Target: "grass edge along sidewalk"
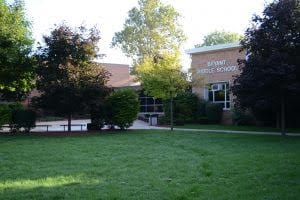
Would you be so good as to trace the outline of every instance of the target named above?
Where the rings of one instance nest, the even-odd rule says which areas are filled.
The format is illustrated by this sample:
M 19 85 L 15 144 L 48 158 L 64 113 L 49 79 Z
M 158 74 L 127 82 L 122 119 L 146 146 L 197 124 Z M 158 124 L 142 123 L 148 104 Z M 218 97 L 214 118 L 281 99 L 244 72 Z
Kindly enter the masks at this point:
M 254 134 L 258 134 L 275 135 L 279 135 L 281 134 L 280 129 L 271 127 L 266 127 L 246 126 L 226 125 L 212 125 L 192 124 L 186 124 L 182 126 L 175 126 L 175 129 L 185 131 L 185 130 L 190 131 L 214 132 L 227 133 L 235 133 Z M 299 136 L 300 134 L 300 129 L 298 128 L 294 128 L 292 129 L 288 129 L 287 131 L 287 135 L 295 136 Z

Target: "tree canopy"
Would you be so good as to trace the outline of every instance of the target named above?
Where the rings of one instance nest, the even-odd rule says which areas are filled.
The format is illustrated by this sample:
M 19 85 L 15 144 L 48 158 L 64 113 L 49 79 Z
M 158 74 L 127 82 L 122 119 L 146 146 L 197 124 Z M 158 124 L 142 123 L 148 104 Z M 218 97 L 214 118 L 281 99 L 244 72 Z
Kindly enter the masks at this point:
M 294 121 L 296 124 L 300 122 L 295 120 L 299 119 L 298 114 L 294 111 L 299 110 L 300 94 L 300 59 L 299 55 L 300 49 L 300 3 L 296 0 L 276 0 L 265 8 L 262 16 L 254 16 L 252 26 L 246 30 L 245 36 L 241 43 L 243 47 L 247 52 L 246 59 L 240 61 L 241 74 L 235 80 L 232 89 L 233 93 L 237 98 L 237 105 L 243 108 L 250 108 L 258 118 L 262 113 L 272 120 L 272 116 L 277 115 L 277 123 L 280 118 L 283 135 L 285 132 L 285 114 L 291 116 L 295 113 L 294 117 L 290 117 L 289 122 Z
M 198 44 L 195 45 L 196 49 L 197 47 L 210 46 L 219 44 L 234 43 L 238 43 L 242 38 L 242 36 L 240 34 L 231 32 L 227 32 L 223 30 L 221 31 L 216 31 L 212 32 L 205 36 L 202 43 Z
M 70 126 L 71 120 L 71 115 L 80 111 L 82 112 L 86 105 L 95 105 L 95 101 L 106 95 L 106 89 L 105 84 L 108 80 L 108 72 L 92 61 L 99 56 L 98 53 L 98 41 L 100 40 L 99 31 L 95 28 L 88 30 L 84 27 L 80 27 L 74 30 L 64 24 L 63 24 L 56 27 L 49 36 L 44 36 L 45 45 L 40 47 L 38 52 L 37 87 L 41 95 L 36 100 L 36 104 L 40 107 L 68 117 Z M 97 91 L 92 92 L 90 90 L 92 89 Z M 95 94 L 99 94 L 96 99 Z
M 112 46 L 116 47 L 120 47 L 127 56 L 132 58 L 136 61 L 140 61 L 144 56 L 153 57 L 163 51 L 176 51 L 185 39 L 185 37 L 179 23 L 179 13 L 170 5 L 165 5 L 159 0 L 138 0 L 138 7 L 132 8 L 129 12 L 122 31 L 115 33 L 115 34 L 112 40 Z
M 147 94 L 155 97 L 156 98 L 167 99 L 171 100 L 170 106 L 171 106 L 170 110 L 171 116 L 171 130 L 173 130 L 173 98 L 177 96 L 181 92 L 185 91 L 188 85 L 186 74 L 181 71 L 181 66 L 179 56 L 179 52 L 175 53 L 164 53 L 159 56 L 154 57 L 145 57 L 141 63 L 141 64 L 137 66 L 137 70 L 138 78 L 142 83 L 144 89 Z
M 30 25 L 29 21 L 26 18 L 24 12 L 24 6 L 22 1 L 16 1 L 11 5 L 7 4 L 5 0 L 0 0 L 0 92 L 4 98 L 12 97 L 16 98 L 20 97 L 22 93 L 27 92 L 33 87 L 34 83 L 34 69 L 33 60 L 31 56 L 33 40 L 31 36 Z

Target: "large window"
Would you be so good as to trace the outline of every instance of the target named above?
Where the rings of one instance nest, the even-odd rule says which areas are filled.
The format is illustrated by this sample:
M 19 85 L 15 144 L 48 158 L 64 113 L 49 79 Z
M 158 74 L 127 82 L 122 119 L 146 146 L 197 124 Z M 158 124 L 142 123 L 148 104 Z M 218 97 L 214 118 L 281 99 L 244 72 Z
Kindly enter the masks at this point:
M 139 95 L 140 111 L 142 113 L 162 113 L 163 111 L 163 107 L 162 100 L 153 98 L 153 97 L 145 95 L 146 94 L 142 93 Z
M 216 83 L 212 83 L 207 85 L 206 90 L 206 99 L 210 101 L 211 102 L 222 105 L 223 109 L 230 109 L 230 102 L 229 87 L 229 83 L 227 82 L 220 82 Z

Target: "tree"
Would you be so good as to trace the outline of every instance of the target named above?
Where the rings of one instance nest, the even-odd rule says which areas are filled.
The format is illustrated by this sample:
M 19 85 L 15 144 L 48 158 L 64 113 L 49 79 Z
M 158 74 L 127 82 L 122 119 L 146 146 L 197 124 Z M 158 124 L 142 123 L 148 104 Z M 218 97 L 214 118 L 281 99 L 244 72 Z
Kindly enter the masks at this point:
M 171 130 L 173 130 L 173 100 L 179 93 L 184 91 L 188 86 L 186 74 L 181 71 L 181 67 L 179 57 L 179 52 L 175 53 L 164 53 L 160 56 L 154 57 L 145 57 L 141 63 L 137 68 L 138 79 L 140 80 L 146 93 L 156 98 L 160 98 L 165 100 L 170 98 L 170 112 Z
M 97 44 L 100 39 L 99 31 L 95 28 L 88 30 L 84 27 L 80 27 L 74 30 L 63 24 L 54 29 L 49 36 L 44 36 L 45 46 L 41 46 L 37 55 L 38 61 L 38 66 L 37 73 L 38 77 L 37 82 L 37 88 L 41 95 L 35 99 L 35 104 L 42 108 L 68 117 L 68 131 L 71 131 L 71 118 L 73 114 L 83 111 L 86 107 L 86 105 L 93 105 L 92 100 L 87 94 L 94 94 L 89 91 L 92 87 L 96 87 L 97 92 L 94 93 L 101 97 L 106 92 L 98 92 L 102 89 L 105 90 L 105 84 L 108 80 L 108 76 L 107 72 L 94 63 L 93 59 L 100 57 L 97 53 L 98 49 Z
M 2 98 L 6 99 L 10 97 L 14 99 L 18 99 L 22 97 L 24 93 L 28 92 L 33 87 L 34 83 L 34 69 L 33 60 L 30 55 L 32 49 L 33 39 L 31 38 L 30 25 L 29 21 L 25 18 L 24 9 L 24 5 L 22 1 L 15 1 L 15 3 L 9 6 L 4 0 L 0 0 L 0 69 L 0 91 Z
M 112 93 L 107 97 L 106 102 L 107 115 L 106 116 L 106 123 L 111 126 L 112 129 L 116 124 L 121 130 L 123 130 L 131 126 L 133 122 L 137 117 L 137 115 L 139 111 L 139 107 L 138 96 L 134 90 L 128 89 L 120 89 L 122 90 L 117 90 Z
M 98 76 L 94 76 L 92 75 L 86 76 L 85 80 L 81 81 L 81 94 L 82 98 L 81 102 L 83 103 L 84 107 L 84 111 L 90 114 L 91 124 L 89 125 L 90 127 L 91 125 L 90 130 L 101 130 L 101 127 L 102 129 L 104 125 L 105 113 L 105 101 L 106 97 L 110 94 L 111 90 L 111 88 L 109 88 L 105 85 L 110 75 L 110 73 L 104 69 L 101 65 L 97 64 L 99 65 L 92 68 L 98 70 L 91 74 L 98 74 Z
M 221 31 L 216 31 L 212 32 L 205 36 L 204 37 L 203 43 L 197 44 L 195 46 L 196 48 L 206 46 L 210 46 L 219 44 L 234 43 L 238 43 L 242 38 L 242 36 L 236 33 L 231 32 L 227 32 L 223 30 Z
M 236 102 L 239 107 L 244 108 L 250 108 L 257 117 L 262 108 L 266 108 L 277 113 L 278 118 L 281 122 L 281 133 L 285 136 L 286 106 L 291 106 L 294 113 L 299 110 L 300 92 L 300 59 L 299 55 L 300 49 L 300 3 L 296 0 L 277 0 L 270 4 L 264 9 L 262 17 L 256 15 L 253 18 L 253 23 L 251 27 L 247 29 L 245 36 L 241 43 L 243 47 L 247 52 L 246 59 L 240 61 L 241 74 L 235 80 L 232 88 L 233 94 L 237 97 Z
M 179 21 L 178 21 L 180 16 L 172 6 L 163 4 L 158 0 L 138 0 L 138 7 L 135 7 L 129 11 L 128 18 L 125 22 L 123 30 L 114 34 L 112 41 L 112 47 L 120 47 L 125 54 L 136 62 L 140 62 L 145 57 L 153 57 L 166 50 L 175 52 L 185 39 L 183 32 L 180 28 Z

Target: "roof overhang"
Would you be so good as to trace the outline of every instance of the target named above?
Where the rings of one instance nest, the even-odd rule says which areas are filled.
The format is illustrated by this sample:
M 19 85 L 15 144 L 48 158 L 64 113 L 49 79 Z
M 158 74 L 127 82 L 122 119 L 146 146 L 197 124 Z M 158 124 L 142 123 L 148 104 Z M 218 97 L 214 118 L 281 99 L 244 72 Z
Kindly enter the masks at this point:
M 222 44 L 210 46 L 206 46 L 197 48 L 189 49 L 185 51 L 186 53 L 191 55 L 194 54 L 198 54 L 207 52 L 223 50 L 235 48 L 241 48 L 242 46 L 238 43 L 228 43 L 226 44 Z

